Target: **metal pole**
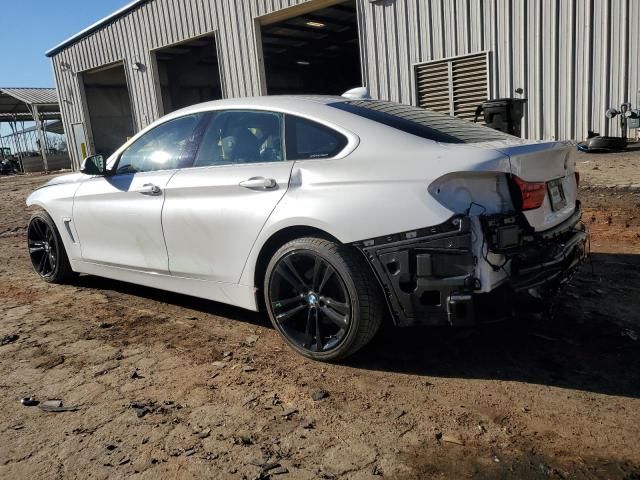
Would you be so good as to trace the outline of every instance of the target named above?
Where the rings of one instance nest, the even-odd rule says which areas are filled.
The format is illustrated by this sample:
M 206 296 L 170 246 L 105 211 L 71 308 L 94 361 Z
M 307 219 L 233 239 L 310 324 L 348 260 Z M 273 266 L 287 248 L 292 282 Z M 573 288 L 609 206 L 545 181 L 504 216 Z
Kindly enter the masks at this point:
M 15 150 L 15 155 L 17 156 L 22 172 L 24 172 L 24 164 L 22 160 L 22 153 L 20 152 L 21 148 L 19 141 L 19 137 L 17 131 L 17 122 L 14 115 L 12 123 L 10 121 L 10 126 L 12 131 L 14 142 Z
M 47 129 L 47 125 L 46 121 L 43 121 L 43 127 L 45 144 L 45 148 L 48 153 L 51 149 L 51 143 L 49 137 L 49 135 Z
M 49 172 L 45 145 L 42 128 L 42 122 L 40 118 L 37 105 L 33 105 L 32 115 L 36 124 L 36 128 L 37 134 L 39 141 L 40 146 L 40 150 L 43 161 L 45 173 Z
M 15 119 L 10 124 L 14 141 L 15 150 L 15 154 L 19 159 L 21 158 L 19 142 L 18 143 L 17 126 Z
M 0 160 L 4 159 L 4 141 L 2 136 L 1 127 L 0 130 L 0 156 L 3 158 L 0 158 Z M 2 124 L 0 122 L 0 128 Z

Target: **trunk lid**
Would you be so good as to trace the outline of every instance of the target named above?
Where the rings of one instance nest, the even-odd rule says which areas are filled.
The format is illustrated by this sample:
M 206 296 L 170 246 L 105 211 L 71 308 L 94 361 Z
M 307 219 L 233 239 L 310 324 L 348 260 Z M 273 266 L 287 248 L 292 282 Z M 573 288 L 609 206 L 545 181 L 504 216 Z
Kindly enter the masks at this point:
M 536 231 L 543 231 L 554 227 L 570 217 L 575 210 L 577 195 L 577 184 L 575 176 L 575 162 L 569 157 L 573 147 L 567 142 L 537 142 L 533 143 L 521 143 L 514 145 L 503 145 L 495 149 L 508 156 L 510 165 L 511 173 L 526 182 L 544 182 L 546 186 L 546 195 L 540 207 L 523 212 L 529 223 Z

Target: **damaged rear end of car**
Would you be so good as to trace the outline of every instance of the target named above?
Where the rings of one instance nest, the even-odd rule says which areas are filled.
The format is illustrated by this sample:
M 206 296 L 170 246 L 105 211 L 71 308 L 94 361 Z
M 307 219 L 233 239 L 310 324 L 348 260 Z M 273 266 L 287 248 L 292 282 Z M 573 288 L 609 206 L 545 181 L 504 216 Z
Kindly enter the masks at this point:
M 427 194 L 452 213 L 449 219 L 436 225 L 369 239 L 354 243 L 368 259 L 381 285 L 396 325 L 467 325 L 503 319 L 522 311 L 540 310 L 586 259 L 588 235 L 581 219 L 581 209 L 577 194 L 579 178 L 570 155 L 570 145 L 560 142 L 525 142 L 515 139 L 501 141 L 447 146 L 449 157 L 479 157 L 477 162 L 469 161 L 459 170 L 440 175 L 427 186 Z

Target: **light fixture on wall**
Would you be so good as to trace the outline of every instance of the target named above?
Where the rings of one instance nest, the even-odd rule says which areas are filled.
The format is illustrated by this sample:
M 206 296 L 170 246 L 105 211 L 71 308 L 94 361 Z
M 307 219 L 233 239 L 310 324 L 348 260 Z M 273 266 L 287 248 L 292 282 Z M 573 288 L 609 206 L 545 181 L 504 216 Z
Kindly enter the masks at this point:
M 70 64 L 66 62 L 62 62 L 60 65 L 61 70 L 63 71 L 67 71 L 71 70 L 71 66 Z
M 133 67 L 132 68 L 137 71 L 144 72 L 146 71 L 146 66 L 142 63 L 138 61 L 137 61 L 133 63 Z
M 297 64 L 303 66 L 308 66 L 312 63 L 311 62 L 303 60 L 300 60 L 296 61 Z
M 304 23 L 308 26 L 316 28 L 323 28 L 327 25 L 325 24 L 320 22 L 312 21 L 307 21 Z

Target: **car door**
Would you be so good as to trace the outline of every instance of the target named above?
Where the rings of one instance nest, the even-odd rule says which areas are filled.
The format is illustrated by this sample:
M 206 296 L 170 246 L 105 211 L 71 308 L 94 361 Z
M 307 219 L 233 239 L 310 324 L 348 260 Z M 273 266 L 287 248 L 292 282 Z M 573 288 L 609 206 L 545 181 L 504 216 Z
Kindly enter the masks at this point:
M 264 111 L 227 110 L 215 112 L 210 119 L 196 153 L 193 167 L 179 171 L 170 180 L 166 190 L 166 200 L 162 217 L 171 273 L 176 276 L 221 282 L 237 283 L 252 246 L 267 219 L 287 190 L 293 162 L 286 160 L 283 145 L 283 114 Z
M 197 144 L 196 136 L 198 124 L 205 119 L 205 114 L 194 114 L 167 121 L 148 131 L 122 152 L 110 175 L 90 178 L 81 184 L 74 198 L 73 219 L 80 242 L 83 261 L 158 273 L 168 273 L 168 258 L 162 229 L 161 214 L 165 198 L 165 189 L 170 179 L 181 166 L 191 164 L 193 157 L 192 145 Z

